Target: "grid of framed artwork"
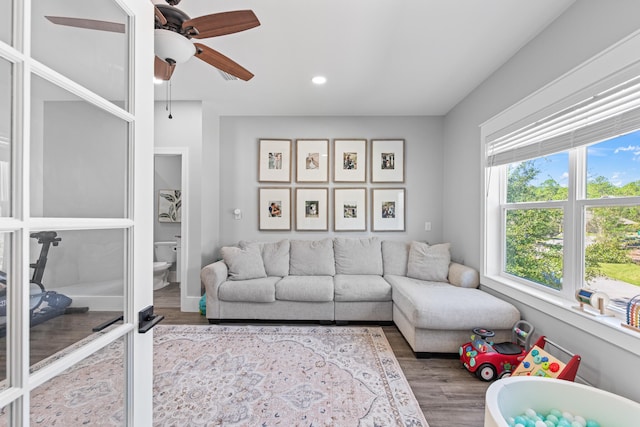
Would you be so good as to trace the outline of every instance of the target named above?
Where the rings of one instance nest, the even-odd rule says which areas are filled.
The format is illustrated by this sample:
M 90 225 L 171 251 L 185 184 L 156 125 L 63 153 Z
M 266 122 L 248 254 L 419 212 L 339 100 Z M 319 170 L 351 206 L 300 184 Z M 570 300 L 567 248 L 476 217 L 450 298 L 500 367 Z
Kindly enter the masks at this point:
M 366 231 L 370 222 L 371 231 L 404 231 L 406 216 L 406 190 L 397 186 L 405 181 L 405 166 L 404 139 L 346 139 L 333 139 L 331 144 L 329 139 L 296 139 L 294 152 L 291 139 L 259 139 L 258 182 L 271 185 L 259 188 L 259 230 L 291 230 L 295 218 L 295 231 L 329 231 L 329 215 L 333 217 L 333 231 Z M 390 187 L 384 186 L 373 188 L 367 187 L 367 178 L 374 184 L 396 184 Z M 295 164 L 295 179 L 296 187 L 292 187 L 292 169 Z M 334 186 L 330 187 L 329 180 L 331 174 Z M 330 210 L 331 199 L 333 204 Z

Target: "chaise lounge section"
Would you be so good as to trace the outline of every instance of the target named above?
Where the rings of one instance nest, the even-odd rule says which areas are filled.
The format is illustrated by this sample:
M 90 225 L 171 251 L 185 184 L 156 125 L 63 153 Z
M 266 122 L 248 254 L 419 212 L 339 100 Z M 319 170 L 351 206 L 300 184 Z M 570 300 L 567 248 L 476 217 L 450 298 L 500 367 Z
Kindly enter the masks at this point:
M 448 244 L 430 245 L 425 243 L 388 240 L 372 238 L 341 238 L 313 240 L 283 240 L 275 242 L 240 242 L 237 246 L 221 248 L 222 259 L 203 268 L 200 276 L 206 293 L 206 314 L 211 324 L 226 320 L 294 320 L 344 323 L 353 322 L 394 322 L 416 353 L 454 353 L 466 341 L 475 326 L 495 330 L 497 339 L 509 340 L 512 326 L 521 316 L 514 306 L 478 289 L 479 282 L 477 270 L 451 261 Z

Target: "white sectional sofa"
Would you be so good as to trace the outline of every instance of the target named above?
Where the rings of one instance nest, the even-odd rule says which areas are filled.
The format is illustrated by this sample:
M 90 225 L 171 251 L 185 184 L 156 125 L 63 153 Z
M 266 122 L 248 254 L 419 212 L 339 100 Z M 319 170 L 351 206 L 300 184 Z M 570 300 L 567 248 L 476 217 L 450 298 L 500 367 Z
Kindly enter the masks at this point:
M 451 261 L 448 244 L 430 245 L 425 243 L 388 240 L 372 238 L 328 238 L 317 240 L 283 240 L 275 242 L 240 242 L 237 246 L 221 248 L 222 259 L 203 268 L 200 276 L 206 293 L 206 316 L 212 324 L 226 320 L 294 320 L 344 323 L 361 321 L 376 322 L 394 322 L 416 353 L 456 353 L 460 345 L 467 341 L 474 326 L 495 330 L 497 339 L 509 340 L 512 326 L 521 316 L 514 306 L 478 289 L 479 282 L 477 270 Z

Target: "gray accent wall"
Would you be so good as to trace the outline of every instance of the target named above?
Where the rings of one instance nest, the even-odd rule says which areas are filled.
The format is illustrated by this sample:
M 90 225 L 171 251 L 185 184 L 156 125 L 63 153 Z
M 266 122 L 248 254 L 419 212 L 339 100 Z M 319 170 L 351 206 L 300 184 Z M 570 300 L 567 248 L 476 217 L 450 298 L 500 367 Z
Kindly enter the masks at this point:
M 443 118 L 437 117 L 248 117 L 220 117 L 220 141 L 219 164 L 220 196 L 218 209 L 220 232 L 219 242 L 215 242 L 214 257 L 221 246 L 236 244 L 240 240 L 313 239 L 331 236 L 369 236 L 374 234 L 386 239 L 407 239 L 424 240 L 434 243 L 442 242 L 442 180 Z M 291 183 L 258 183 L 258 151 L 260 139 L 292 139 L 292 157 L 295 163 L 295 139 L 329 139 L 331 160 L 333 153 L 333 139 L 367 139 L 367 183 L 334 183 L 332 166 L 329 172 L 329 183 L 295 183 L 295 166 L 293 166 Z M 372 232 L 369 215 L 366 232 L 333 232 L 333 188 L 367 187 L 367 204 L 370 211 L 371 204 L 370 188 L 406 188 L 406 226 L 404 232 Z M 295 188 L 306 187 L 329 188 L 329 231 L 295 231 L 295 217 L 292 221 L 292 230 L 284 232 L 258 230 L 258 195 L 260 187 L 292 187 L 292 203 L 295 198 Z M 371 184 L 370 179 L 370 139 L 405 139 L 405 183 L 387 184 Z M 242 219 L 235 221 L 233 211 L 238 207 L 242 212 Z M 432 225 L 431 231 L 425 231 L 424 224 L 428 220 Z
M 539 35 L 529 43 L 449 113 L 444 120 L 445 141 L 443 151 L 444 174 L 443 179 L 444 239 L 451 242 L 458 255 L 466 264 L 479 268 L 482 262 L 480 210 L 484 189 L 480 187 L 481 167 L 480 125 L 487 120 L 640 28 L 640 3 L 636 0 L 620 0 L 614 2 L 579 0 Z M 582 362 L 578 374 L 594 385 L 636 400 L 640 400 L 640 391 L 632 379 L 638 376 L 636 367 L 640 365 L 640 356 L 628 350 L 614 346 L 598 337 L 578 329 L 537 309 L 510 299 L 521 310 L 523 317 L 537 326 L 536 333 L 547 335 L 554 341 L 582 356 Z

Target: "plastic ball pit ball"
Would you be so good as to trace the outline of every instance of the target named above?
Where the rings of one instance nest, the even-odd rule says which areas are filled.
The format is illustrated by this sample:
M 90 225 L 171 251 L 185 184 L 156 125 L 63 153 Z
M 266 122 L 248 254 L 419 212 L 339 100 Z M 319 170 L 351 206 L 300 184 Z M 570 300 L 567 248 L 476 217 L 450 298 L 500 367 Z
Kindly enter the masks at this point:
M 602 427 L 598 421 L 591 419 L 586 419 L 579 415 L 575 415 L 565 411 L 563 412 L 557 409 L 551 409 L 548 413 L 544 414 L 536 411 L 529 407 L 524 413 L 508 419 L 508 424 L 512 427 Z

